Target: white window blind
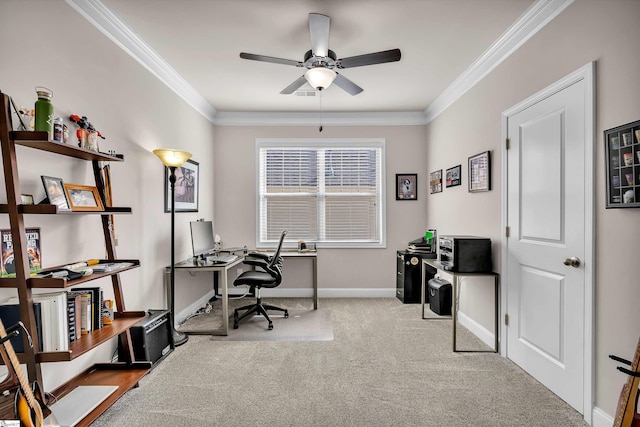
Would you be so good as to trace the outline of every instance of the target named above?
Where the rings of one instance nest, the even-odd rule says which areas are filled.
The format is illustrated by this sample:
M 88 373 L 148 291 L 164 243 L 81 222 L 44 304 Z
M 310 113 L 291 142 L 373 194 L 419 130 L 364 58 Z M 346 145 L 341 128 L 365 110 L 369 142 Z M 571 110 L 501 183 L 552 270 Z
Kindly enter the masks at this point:
M 294 141 L 258 140 L 257 147 L 259 169 L 258 173 L 259 213 L 258 224 L 259 244 L 268 245 L 277 242 L 282 230 L 288 230 L 287 240 L 301 240 L 318 242 L 319 246 L 351 247 L 356 246 L 384 246 L 384 235 L 383 204 L 384 140 L 316 140 Z

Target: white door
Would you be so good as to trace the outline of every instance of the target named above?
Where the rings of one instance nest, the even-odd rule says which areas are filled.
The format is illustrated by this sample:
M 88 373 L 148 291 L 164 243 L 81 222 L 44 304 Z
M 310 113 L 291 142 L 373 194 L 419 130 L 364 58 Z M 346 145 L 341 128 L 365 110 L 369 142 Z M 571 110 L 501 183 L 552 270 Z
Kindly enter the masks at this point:
M 585 346 L 591 346 L 586 318 L 591 316 L 589 287 L 591 266 L 585 274 L 585 266 L 591 263 L 592 246 L 590 227 L 593 184 L 589 179 L 593 172 L 588 160 L 593 158 L 589 113 L 591 109 L 585 97 L 587 81 L 579 79 L 560 88 L 542 92 L 522 106 L 505 113 L 509 147 L 506 153 L 507 169 L 507 221 L 509 236 L 506 240 L 506 285 L 508 319 L 506 351 L 508 357 L 580 412 L 584 414 L 585 392 L 590 396 L 590 384 L 585 384 L 585 361 L 590 364 L 589 350 L 585 351 Z

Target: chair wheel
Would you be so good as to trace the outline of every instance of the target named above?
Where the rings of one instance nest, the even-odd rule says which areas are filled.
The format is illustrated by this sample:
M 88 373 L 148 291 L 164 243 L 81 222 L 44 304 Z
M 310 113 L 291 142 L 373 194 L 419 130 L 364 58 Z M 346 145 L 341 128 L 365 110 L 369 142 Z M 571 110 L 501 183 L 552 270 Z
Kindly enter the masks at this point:
M 273 324 L 270 320 L 268 326 L 268 330 L 272 330 L 273 328 Z
M 288 318 L 289 317 L 288 310 L 285 310 L 284 313 L 284 318 Z

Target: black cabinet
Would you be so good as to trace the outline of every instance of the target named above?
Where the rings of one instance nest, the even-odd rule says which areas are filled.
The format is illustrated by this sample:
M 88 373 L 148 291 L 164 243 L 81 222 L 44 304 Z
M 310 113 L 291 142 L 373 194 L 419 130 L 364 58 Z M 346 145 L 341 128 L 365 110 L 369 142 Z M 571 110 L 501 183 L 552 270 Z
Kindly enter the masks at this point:
M 396 297 L 404 303 L 421 303 L 422 275 L 422 258 L 428 258 L 433 259 L 437 256 L 434 254 L 423 254 L 404 251 L 397 251 L 397 276 Z M 427 265 L 426 267 L 427 281 L 434 277 L 436 273 L 435 269 Z

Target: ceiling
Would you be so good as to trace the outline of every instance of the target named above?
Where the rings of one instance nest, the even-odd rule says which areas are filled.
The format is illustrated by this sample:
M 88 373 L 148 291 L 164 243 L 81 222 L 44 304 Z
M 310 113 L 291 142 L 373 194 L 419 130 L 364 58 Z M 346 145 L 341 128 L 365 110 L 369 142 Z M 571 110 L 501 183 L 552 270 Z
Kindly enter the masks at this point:
M 186 91 L 211 107 L 214 115 L 225 112 L 256 113 L 325 111 L 330 112 L 423 112 L 447 90 L 504 36 L 508 30 L 537 4 L 551 0 L 250 0 L 66 0 L 74 7 L 85 1 L 101 8 L 100 14 L 114 14 L 110 18 L 139 38 L 137 42 L 159 57 L 165 72 L 178 74 Z M 240 59 L 239 52 L 246 52 L 301 61 L 305 52 L 310 49 L 308 18 L 310 12 L 326 14 L 331 18 L 329 47 L 341 58 L 396 48 L 402 51 L 401 61 L 340 70 L 342 74 L 363 88 L 363 93 L 352 96 L 333 84 L 321 96 L 282 95 L 278 93 L 303 74 L 304 68 Z M 312 91 L 306 83 L 301 90 Z

